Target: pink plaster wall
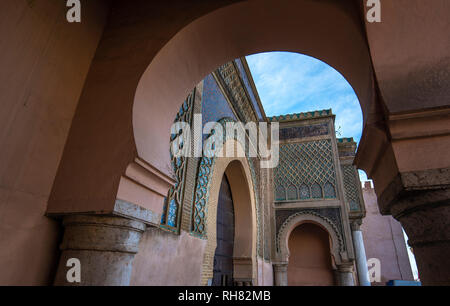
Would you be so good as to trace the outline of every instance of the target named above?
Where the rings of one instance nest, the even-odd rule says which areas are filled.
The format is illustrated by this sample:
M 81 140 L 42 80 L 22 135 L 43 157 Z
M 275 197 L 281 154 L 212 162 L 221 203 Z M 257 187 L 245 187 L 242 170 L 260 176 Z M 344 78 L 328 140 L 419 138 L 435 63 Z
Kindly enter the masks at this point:
M 65 1 L 25 1 L 7 0 L 0 3 L 0 186 L 0 285 L 46 285 L 53 281 L 54 268 L 58 261 L 58 244 L 60 237 L 59 223 L 44 216 L 52 186 L 82 88 L 104 26 L 108 9 L 106 1 L 88 1 L 83 3 L 82 22 L 78 24 L 67 23 Z
M 148 286 L 154 285 L 187 286 L 199 286 L 201 283 L 201 275 L 204 251 L 206 245 L 206 241 L 192 236 L 183 231 L 179 236 L 164 231 L 156 228 L 150 228 L 144 234 L 140 243 L 139 251 L 134 260 L 130 285 L 139 286 L 143 285 Z
M 374 189 L 366 187 L 362 189 L 366 208 L 366 216 L 363 220 L 362 229 L 367 259 L 374 258 L 378 258 L 381 262 L 381 286 L 390 280 L 414 280 L 411 269 L 407 252 L 406 245 L 400 223 L 391 216 L 383 216 L 379 213 L 376 195 Z

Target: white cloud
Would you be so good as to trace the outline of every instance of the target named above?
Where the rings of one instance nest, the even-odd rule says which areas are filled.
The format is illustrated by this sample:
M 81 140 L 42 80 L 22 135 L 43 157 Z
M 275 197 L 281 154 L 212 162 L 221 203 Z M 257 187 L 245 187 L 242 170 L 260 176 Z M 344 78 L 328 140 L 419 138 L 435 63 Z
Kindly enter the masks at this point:
M 340 73 L 330 66 L 314 58 L 300 54 L 284 52 L 271 52 L 252 55 L 247 58 L 254 80 L 267 115 L 271 116 L 275 115 L 332 108 L 336 118 L 336 127 L 341 126 L 342 132 L 342 137 L 353 137 L 359 142 L 362 129 L 362 114 L 357 97 L 350 85 Z
M 256 86 L 267 116 L 318 110 L 331 108 L 336 116 L 335 127 L 341 127 L 341 137 L 352 137 L 359 143 L 362 131 L 362 114 L 358 99 L 352 87 L 340 73 L 324 62 L 308 56 L 295 53 L 283 52 L 271 52 L 246 56 Z M 367 180 L 365 173 L 360 171 L 361 180 Z

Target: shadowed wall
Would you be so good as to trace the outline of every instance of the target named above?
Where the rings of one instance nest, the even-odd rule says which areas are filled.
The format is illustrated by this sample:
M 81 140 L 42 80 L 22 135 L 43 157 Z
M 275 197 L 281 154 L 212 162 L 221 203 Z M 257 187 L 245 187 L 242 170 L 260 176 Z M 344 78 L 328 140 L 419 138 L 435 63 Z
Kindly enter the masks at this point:
M 334 285 L 329 243 L 329 237 L 328 233 L 316 225 L 308 223 L 296 227 L 292 232 L 289 238 L 288 244 L 290 252 L 288 270 L 288 285 L 293 286 L 317 285 L 322 286 L 329 286 Z

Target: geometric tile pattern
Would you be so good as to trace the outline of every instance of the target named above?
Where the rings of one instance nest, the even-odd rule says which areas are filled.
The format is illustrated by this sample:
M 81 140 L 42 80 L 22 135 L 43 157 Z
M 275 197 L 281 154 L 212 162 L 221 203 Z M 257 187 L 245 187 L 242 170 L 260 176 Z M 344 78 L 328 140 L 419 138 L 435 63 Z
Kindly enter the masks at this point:
M 357 185 L 359 182 L 356 177 L 356 171 L 354 165 L 342 165 L 341 167 L 344 178 L 344 187 L 346 198 L 349 203 L 350 211 L 357 211 L 361 210 L 359 191 Z
M 203 80 L 204 84 L 203 86 L 202 101 L 202 127 L 204 127 L 206 123 L 211 122 L 217 122 L 221 119 L 227 117 L 232 118 L 236 120 L 235 116 L 229 104 L 223 95 L 212 74 L 210 74 Z M 202 136 L 203 142 L 206 138 L 207 134 L 203 134 Z
M 208 208 L 207 205 L 209 197 L 210 184 L 212 175 L 217 157 L 208 157 L 204 156 L 201 159 L 196 179 L 196 183 L 192 213 L 192 217 L 191 234 L 198 237 L 205 239 L 207 238 L 206 226 L 207 212 Z M 256 218 L 257 228 L 260 228 L 259 203 L 260 196 L 258 190 L 259 183 L 258 182 L 258 177 L 255 170 L 255 166 L 252 160 L 247 155 L 247 160 L 249 164 L 256 205 Z M 235 122 L 235 120 L 231 118 L 222 118 L 216 123 L 222 125 L 224 134 L 223 143 L 224 143 L 229 139 L 234 139 L 239 141 L 235 134 L 231 135 L 226 133 L 225 126 L 227 122 Z M 260 232 L 258 229 L 257 234 L 257 249 L 260 250 Z M 211 137 L 211 134 L 207 137 Z
M 310 112 L 306 112 L 289 114 L 282 115 L 270 117 L 267 119 L 272 122 L 284 122 L 302 119 L 308 119 L 326 117 L 332 115 L 332 110 L 330 109 L 326 109 L 328 110 L 318 110 Z
M 207 204 L 209 196 L 210 184 L 211 175 L 215 161 L 215 157 L 202 157 L 201 160 L 198 171 L 197 179 L 197 183 L 195 191 L 195 197 L 192 214 L 192 226 L 191 233 L 202 238 L 206 237 L 206 224 Z
M 296 199 L 307 199 L 312 198 L 316 199 L 329 198 L 336 198 L 336 174 L 333 159 L 332 145 L 330 139 L 329 139 L 308 142 L 284 144 L 280 144 L 279 160 L 279 164 L 274 170 L 276 196 L 276 201 L 282 201 L 287 199 L 292 200 L 293 195 L 296 194 Z M 290 195 L 283 196 L 281 190 L 284 189 Z M 293 191 L 296 187 L 296 192 Z
M 251 100 L 248 96 L 240 77 L 239 76 L 239 72 L 233 60 L 221 66 L 216 70 L 216 74 L 224 83 L 225 87 L 228 92 L 230 98 L 235 110 L 238 114 L 240 121 L 245 122 L 257 122 L 258 120 L 257 116 L 251 104 Z
M 250 99 L 257 114 L 259 119 L 262 120 L 262 115 L 258 104 L 252 89 L 246 73 L 242 62 L 240 58 L 239 58 L 235 60 L 235 62 L 237 66 L 241 77 L 247 91 L 250 97 Z

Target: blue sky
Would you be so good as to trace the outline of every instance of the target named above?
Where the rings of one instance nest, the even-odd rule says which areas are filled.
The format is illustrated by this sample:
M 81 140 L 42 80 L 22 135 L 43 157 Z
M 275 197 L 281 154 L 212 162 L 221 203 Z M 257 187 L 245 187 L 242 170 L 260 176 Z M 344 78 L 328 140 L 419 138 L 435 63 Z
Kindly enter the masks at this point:
M 362 113 L 357 96 L 351 86 L 342 75 L 333 68 L 325 63 L 312 57 L 295 53 L 283 52 L 270 52 L 252 55 L 246 57 L 249 66 L 257 89 L 267 116 L 304 112 L 331 108 L 336 116 L 335 127 L 341 132 L 336 137 L 353 137 L 358 144 L 362 131 Z M 364 172 L 360 171 L 361 180 L 365 180 L 366 176 Z

